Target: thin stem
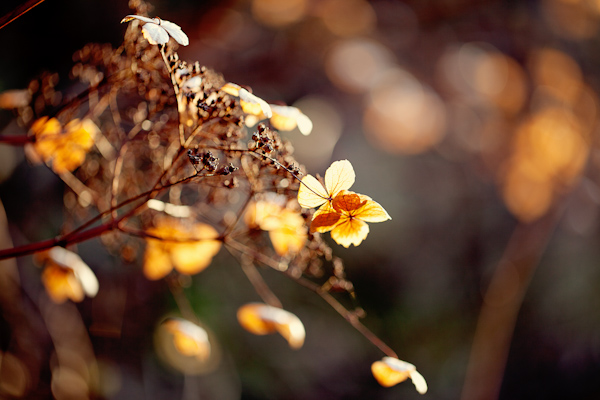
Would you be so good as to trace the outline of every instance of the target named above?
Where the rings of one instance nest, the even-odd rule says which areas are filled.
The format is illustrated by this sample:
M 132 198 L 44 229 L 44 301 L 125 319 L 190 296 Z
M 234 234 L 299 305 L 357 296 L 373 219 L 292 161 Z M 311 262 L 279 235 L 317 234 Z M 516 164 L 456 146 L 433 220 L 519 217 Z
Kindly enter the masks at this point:
M 288 275 L 298 283 L 319 295 L 322 298 L 337 312 L 368 340 L 378 348 L 386 355 L 390 357 L 399 358 L 397 354 L 386 344 L 364 325 L 360 321 L 358 315 L 354 312 L 347 309 L 340 303 L 329 293 L 324 290 L 321 286 L 309 280 L 302 277 L 298 278 Z
M 46 0 L 29 0 L 24 3 L 18 6 L 10 12 L 0 17 L 0 29 L 1 29 L 23 15 Z
M 32 136 L 22 135 L 0 135 L 0 143 L 8 145 L 17 146 L 23 146 L 28 143 L 32 143 L 34 141 Z

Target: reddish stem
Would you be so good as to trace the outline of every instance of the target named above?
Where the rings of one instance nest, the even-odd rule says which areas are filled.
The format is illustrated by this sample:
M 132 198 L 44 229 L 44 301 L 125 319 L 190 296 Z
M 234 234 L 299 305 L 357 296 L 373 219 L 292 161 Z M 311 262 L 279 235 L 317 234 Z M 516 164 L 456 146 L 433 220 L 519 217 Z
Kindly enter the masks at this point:
M 25 144 L 33 142 L 32 137 L 24 135 L 0 135 L 0 143 L 1 143 L 14 146 L 24 146 Z

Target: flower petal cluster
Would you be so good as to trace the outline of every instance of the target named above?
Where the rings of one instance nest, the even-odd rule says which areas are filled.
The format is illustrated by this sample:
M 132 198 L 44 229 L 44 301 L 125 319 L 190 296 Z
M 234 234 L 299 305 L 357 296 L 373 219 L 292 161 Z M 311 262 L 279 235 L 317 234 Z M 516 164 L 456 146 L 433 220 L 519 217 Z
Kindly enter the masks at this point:
M 305 330 L 303 324 L 297 316 L 283 309 L 271 306 L 261 303 L 249 303 L 239 308 L 237 315 L 238 321 L 243 328 L 256 335 L 262 335 L 271 334 L 277 332 L 288 341 L 291 348 L 298 349 L 302 347 L 305 339 Z
M 55 247 L 40 256 L 46 261 L 44 269 L 42 273 L 42 282 L 45 287 L 48 294 L 55 303 L 62 303 L 68 299 L 77 302 L 81 302 L 87 294 L 88 297 L 95 297 L 99 288 L 99 284 L 95 275 L 88 265 L 77 254 L 62 247 Z
M 239 97 L 241 106 L 244 113 L 258 116 L 259 115 L 266 115 L 269 119 L 272 115 L 271 106 L 262 99 L 236 84 L 229 82 L 222 86 L 221 90 L 230 95 L 237 97 Z
M 192 275 L 200 272 L 210 265 L 213 257 L 219 252 L 222 243 L 218 239 L 218 233 L 212 226 L 201 223 L 197 223 L 191 226 L 185 225 L 175 219 L 163 219 L 158 221 L 156 226 L 146 231 L 149 236 L 146 240 L 147 244 L 144 259 L 144 273 L 147 278 L 153 280 L 161 279 L 174 269 L 183 274 Z
M 209 340 L 208 334 L 205 329 L 183 318 L 167 318 L 162 324 L 173 336 L 173 343 L 177 351 L 184 356 L 194 357 L 201 361 L 205 361 L 209 359 L 211 352 L 211 346 Z
M 162 45 L 166 44 L 169 40 L 169 36 L 173 37 L 180 45 L 186 46 L 189 44 L 189 40 L 187 36 L 177 24 L 156 17 L 154 18 L 150 18 L 137 15 L 128 15 L 121 20 L 121 23 L 128 22 L 134 19 L 136 19 L 146 23 L 142 28 L 142 34 L 150 44 L 155 45 L 159 44 Z
M 272 197 L 257 201 L 249 205 L 246 217 L 246 221 L 249 226 L 256 226 L 261 229 L 269 232 L 269 237 L 276 253 L 281 256 L 287 256 L 296 254 L 303 248 L 307 240 L 307 234 L 304 220 L 298 212 L 290 208 L 285 205 L 285 198 L 277 196 L 270 196 Z
M 58 174 L 72 171 L 78 167 L 84 162 L 86 155 L 94 144 L 94 137 L 99 131 L 95 123 L 88 119 L 81 121 L 78 119 L 74 119 L 62 127 L 60 122 L 55 118 L 42 117 L 34 122 L 30 130 L 36 138 L 33 146 L 35 151 L 45 163 L 52 163 L 52 170 Z
M 330 232 L 333 240 L 344 247 L 348 247 L 352 244 L 358 246 L 367 236 L 369 232 L 368 222 L 383 222 L 391 218 L 384 208 L 368 196 L 347 191 L 355 182 L 355 173 L 351 163 L 347 160 L 333 162 L 325 174 L 325 185 L 321 184 L 314 176 L 308 175 L 303 178 L 298 193 L 298 203 L 305 208 L 317 208 L 310 226 L 311 232 Z
M 414 365 L 393 357 L 385 357 L 380 361 L 374 362 L 371 367 L 372 372 L 378 383 L 385 387 L 391 387 L 410 378 L 420 394 L 425 394 L 428 389 L 427 384 L 424 378 L 416 369 Z
M 302 134 L 306 136 L 312 132 L 313 126 L 312 120 L 299 109 L 297 107 L 284 105 L 269 104 L 272 114 L 270 121 L 272 127 L 280 131 L 291 131 L 297 127 Z M 262 114 L 248 116 L 245 121 L 247 126 L 252 126 L 259 122 L 259 121 L 268 118 L 263 114 Z

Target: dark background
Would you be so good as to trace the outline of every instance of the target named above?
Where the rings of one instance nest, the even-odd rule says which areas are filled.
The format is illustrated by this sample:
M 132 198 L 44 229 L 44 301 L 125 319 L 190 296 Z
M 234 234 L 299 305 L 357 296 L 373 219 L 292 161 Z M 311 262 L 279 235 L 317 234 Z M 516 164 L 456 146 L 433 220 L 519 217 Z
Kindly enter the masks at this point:
M 429 385 L 428 399 L 469 399 L 468 365 L 481 349 L 472 345 L 485 307 L 493 318 L 483 338 L 508 331 L 507 359 L 488 357 L 476 370 L 500 369 L 501 387 L 482 398 L 515 399 L 600 398 L 600 281 L 598 207 L 600 200 L 597 139 L 600 4 L 581 0 L 509 1 L 432 0 L 396 1 L 241 0 L 237 1 L 155 1 L 153 14 L 179 24 L 190 38 L 190 46 L 179 49 L 180 58 L 216 68 L 230 81 L 250 85 L 262 99 L 299 105 L 315 122 L 314 132 L 306 138 L 296 131 L 286 134 L 296 146 L 296 157 L 312 173 L 323 173 L 332 160 L 350 159 L 358 175 L 353 190 L 370 195 L 390 212 L 393 221 L 372 225 L 368 239 L 356 249 L 331 245 L 344 262 L 367 316 L 364 323 L 423 374 Z M 89 252 L 101 286 L 100 295 L 77 306 L 91 339 L 101 379 L 95 392 L 99 398 L 314 399 L 421 398 L 409 382 L 386 390 L 376 385 L 368 366 L 383 355 L 315 295 L 269 270 L 264 275 L 286 306 L 306 323 L 307 340 L 303 349 L 291 352 L 279 337 L 254 337 L 240 330 L 234 317 L 238 305 L 258 299 L 234 261 L 222 253 L 204 273 L 194 277 L 188 295 L 200 319 L 215 333 L 223 354 L 219 368 L 205 375 L 183 377 L 155 357 L 151 331 L 162 316 L 176 308 L 163 282 L 148 283 L 135 266 L 118 264 L 93 242 L 80 248 Z M 48 0 L 1 30 L 0 91 L 25 87 L 30 79 L 45 70 L 68 74 L 74 52 L 90 41 L 119 45 L 126 26 L 118 23 L 129 12 L 126 1 L 84 1 Z M 28 165 L 21 149 L 2 146 L 0 198 L 5 206 L 13 241 L 19 244 L 51 237 L 61 229 L 62 185 L 46 167 Z M 544 170 L 542 164 L 570 166 L 570 157 L 583 157 L 581 165 L 543 185 L 538 180 L 519 182 L 520 196 L 506 188 L 517 155 L 530 154 L 545 146 L 558 148 L 531 159 L 528 171 Z M 556 110 L 569 113 L 573 134 L 584 139 L 585 147 L 571 150 L 570 130 L 558 132 L 559 142 L 530 143 L 532 150 L 518 140 L 523 124 L 540 115 L 550 118 L 540 135 L 553 130 Z M 17 263 L 22 286 L 32 300 L 40 293 L 39 272 L 26 256 Z M 42 398 L 51 392 L 49 368 L 40 363 L 38 378 L 30 377 L 29 396 Z M 489 284 L 506 268 L 514 274 L 500 283 L 499 303 L 483 300 Z M 31 338 L 42 360 L 52 354 L 47 330 L 38 320 L 40 336 Z M 8 112 L 1 113 L 0 125 L 6 135 L 19 133 Z M 4 350 L 16 339 L 10 323 L 0 333 Z M 20 3 L 3 1 L 1 13 Z M 31 300 L 31 314 L 45 313 Z M 515 312 L 515 320 L 501 317 L 507 309 Z M 550 201 L 538 197 L 550 190 Z

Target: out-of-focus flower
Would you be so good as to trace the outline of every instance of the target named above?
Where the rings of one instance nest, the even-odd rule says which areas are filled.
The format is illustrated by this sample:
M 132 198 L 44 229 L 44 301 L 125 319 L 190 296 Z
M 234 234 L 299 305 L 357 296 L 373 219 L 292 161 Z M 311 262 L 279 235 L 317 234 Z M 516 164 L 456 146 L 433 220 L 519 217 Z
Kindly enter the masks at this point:
M 77 254 L 62 247 L 55 247 L 40 255 L 46 261 L 44 269 L 42 273 L 42 281 L 50 298 L 56 303 L 62 303 L 68 299 L 77 302 L 81 302 L 86 294 L 89 297 L 95 297 L 99 288 L 98 280 L 93 272 L 85 262 Z
M 270 106 L 272 113 L 270 120 L 272 127 L 280 131 L 290 131 L 298 127 L 299 131 L 305 136 L 311 134 L 313 127 L 313 123 L 309 117 L 302 113 L 302 111 L 296 107 L 271 104 L 268 106 Z M 251 115 L 246 118 L 246 126 L 253 126 L 259 121 L 268 118 L 263 114 L 258 115 Z
M 275 307 L 260 303 L 251 303 L 241 306 L 236 315 L 241 326 L 249 332 L 258 335 L 262 335 L 271 334 L 277 332 L 287 340 L 291 348 L 298 349 L 302 347 L 305 337 L 305 330 L 303 325 L 299 318 L 293 314 L 280 308 Z
M 271 106 L 262 99 L 249 92 L 249 91 L 234 83 L 230 82 L 221 87 L 222 91 L 233 96 L 239 97 L 242 110 L 247 114 L 255 115 L 257 116 L 264 115 L 269 119 L 272 115 Z
M 147 243 L 144 260 L 144 274 L 148 279 L 155 280 L 162 278 L 171 272 L 173 268 L 183 274 L 190 275 L 198 273 L 208 266 L 221 247 L 221 242 L 217 239 L 218 233 L 212 226 L 202 223 L 198 223 L 188 227 L 175 219 L 165 219 L 159 221 L 156 226 L 147 230 L 148 234 L 152 236 L 147 238 Z
M 307 239 L 307 234 L 304 220 L 300 214 L 296 211 L 287 207 L 280 201 L 276 198 L 272 198 L 258 201 L 250 205 L 245 218 L 249 226 L 257 226 L 261 229 L 269 232 L 269 237 L 277 254 L 284 256 L 295 254 L 302 249 Z
M 366 222 L 381 222 L 392 219 L 382 206 L 367 196 L 347 191 L 341 191 L 333 200 L 330 205 L 324 205 L 315 212 L 310 228 L 314 232 L 326 232 L 331 231 L 331 237 L 337 243 L 347 248 L 352 244 L 358 246 L 367 236 L 369 232 L 369 228 Z
M 145 22 L 144 26 L 142 28 L 143 35 L 150 44 L 154 45 L 158 44 L 165 45 L 169 40 L 169 36 L 173 37 L 181 45 L 186 46 L 189 44 L 189 40 L 187 36 L 177 24 L 161 19 L 157 17 L 153 18 L 149 18 L 137 15 L 128 15 L 121 20 L 121 23 L 128 22 L 135 19 Z
M 74 170 L 82 164 L 85 159 L 87 153 L 91 148 L 94 143 L 94 136 L 100 131 L 95 123 L 88 119 L 81 121 L 77 119 L 72 120 L 63 128 L 58 120 L 55 118 L 42 117 L 34 122 L 31 128 L 32 133 L 35 137 L 34 149 L 44 162 L 48 163 L 52 162 L 52 170 L 58 174 Z
M 183 355 L 190 357 L 194 357 L 201 361 L 207 361 L 211 353 L 211 348 L 207 332 L 201 327 L 185 319 L 179 318 L 169 318 L 161 324 L 173 335 L 173 342 L 177 351 Z
M 384 357 L 381 361 L 374 362 L 371 367 L 372 372 L 378 383 L 385 387 L 390 387 L 404 381 L 410 377 L 417 390 L 421 394 L 425 394 L 428 388 L 424 377 L 418 372 L 413 364 L 391 357 Z

